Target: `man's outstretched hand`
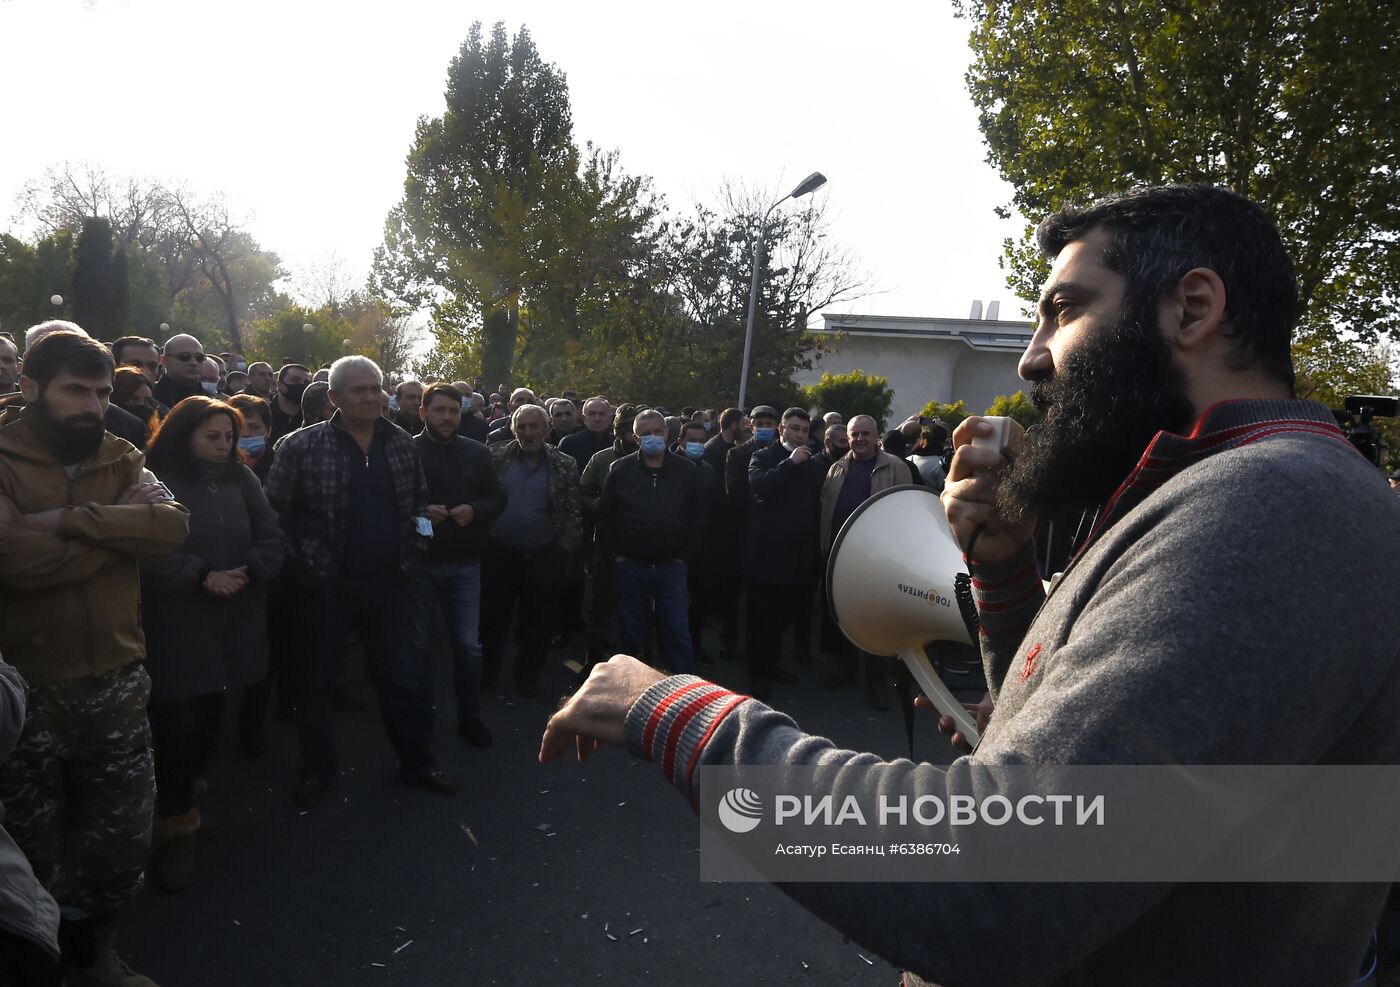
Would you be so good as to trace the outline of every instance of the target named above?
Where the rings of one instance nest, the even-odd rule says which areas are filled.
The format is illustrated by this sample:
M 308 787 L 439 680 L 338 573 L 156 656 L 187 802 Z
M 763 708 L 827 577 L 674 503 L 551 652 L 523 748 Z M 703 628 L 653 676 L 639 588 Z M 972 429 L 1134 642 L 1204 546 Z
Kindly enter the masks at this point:
M 975 715 L 975 723 L 979 735 L 984 732 L 992 714 L 994 706 L 990 692 L 987 692 L 977 704 L 963 703 L 964 708 Z M 954 747 L 965 753 L 970 753 L 973 748 L 958 728 L 952 716 L 943 715 L 939 718 L 938 729 L 949 738 Z M 925 696 L 921 695 L 915 698 L 915 708 L 934 709 L 933 703 Z
M 563 755 L 571 748 L 576 749 L 579 761 L 583 762 L 604 743 L 622 746 L 625 719 L 632 706 L 649 687 L 667 676 L 631 656 L 617 655 L 608 661 L 595 666 L 587 680 L 548 721 L 541 743 L 539 761 L 544 763 Z

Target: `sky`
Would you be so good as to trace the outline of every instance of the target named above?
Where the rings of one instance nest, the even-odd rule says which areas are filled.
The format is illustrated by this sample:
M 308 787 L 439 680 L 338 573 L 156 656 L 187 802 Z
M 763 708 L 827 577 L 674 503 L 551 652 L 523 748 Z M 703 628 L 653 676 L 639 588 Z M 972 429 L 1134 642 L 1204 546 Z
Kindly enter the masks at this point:
M 0 0 L 0 61 L 9 89 L 0 112 L 0 223 L 10 220 L 20 186 L 62 160 L 93 162 L 112 172 L 150 175 L 229 195 L 248 214 L 251 232 L 295 273 L 337 258 L 357 280 L 367 272 L 387 211 L 401 196 L 404 164 L 418 116 L 441 114 L 447 67 L 475 20 L 528 28 L 542 57 L 567 74 L 577 141 L 619 150 L 625 171 L 649 176 L 674 210 L 713 200 L 725 180 L 771 190 L 776 200 L 812 170 L 826 174 L 833 241 L 852 248 L 880 291 L 832 310 L 890 315 L 966 318 L 973 300 L 1000 300 L 1007 316 L 1017 308 L 998 263 L 1003 237 L 1018 234 L 1021 222 L 994 217 L 1012 194 L 989 164 L 962 76 L 970 60 L 967 23 L 955 20 L 947 0 L 849 3 L 710 0 L 706 3 L 397 1 L 389 4 L 324 3 L 319 0 L 227 0 L 216 4 L 147 0 Z

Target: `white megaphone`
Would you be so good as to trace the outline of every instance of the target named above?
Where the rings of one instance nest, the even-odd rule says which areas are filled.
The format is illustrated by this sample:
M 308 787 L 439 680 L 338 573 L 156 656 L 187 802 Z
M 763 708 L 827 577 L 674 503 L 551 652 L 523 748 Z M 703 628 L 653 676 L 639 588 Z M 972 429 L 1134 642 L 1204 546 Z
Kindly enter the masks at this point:
M 844 634 L 858 649 L 879 656 L 899 656 L 939 712 L 951 716 L 968 742 L 976 746 L 979 736 L 975 721 L 935 672 L 922 646 L 929 641 L 942 640 L 973 644 L 955 594 L 955 576 L 966 571 L 962 553 L 949 526 L 939 495 L 926 486 L 898 486 L 881 491 L 857 506 L 834 539 L 827 566 L 826 585 L 831 614 Z

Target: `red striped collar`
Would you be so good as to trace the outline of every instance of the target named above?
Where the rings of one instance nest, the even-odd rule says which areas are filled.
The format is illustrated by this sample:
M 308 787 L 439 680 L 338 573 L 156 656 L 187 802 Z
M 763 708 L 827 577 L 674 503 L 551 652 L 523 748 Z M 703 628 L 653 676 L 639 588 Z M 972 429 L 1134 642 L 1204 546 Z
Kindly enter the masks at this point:
M 1209 407 L 1185 436 L 1162 430 L 1152 439 L 1135 467 L 1106 503 L 1088 537 L 1075 553 L 1077 559 L 1097 536 L 1144 499 L 1149 493 L 1184 469 L 1220 452 L 1279 434 L 1306 434 L 1350 444 L 1329 410 L 1318 402 L 1295 399 L 1240 399 L 1219 402 Z

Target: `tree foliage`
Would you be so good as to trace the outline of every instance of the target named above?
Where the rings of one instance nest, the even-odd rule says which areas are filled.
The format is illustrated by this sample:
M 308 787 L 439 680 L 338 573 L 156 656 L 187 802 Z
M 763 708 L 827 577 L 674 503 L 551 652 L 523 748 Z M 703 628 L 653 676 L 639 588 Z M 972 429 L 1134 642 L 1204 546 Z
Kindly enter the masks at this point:
M 855 415 L 868 415 L 875 419 L 878 432 L 883 433 L 891 411 L 894 395 L 887 377 L 866 373 L 858 368 L 847 373 L 836 375 L 824 371 L 819 382 L 803 389 L 806 403 L 817 408 L 819 412 L 837 411 L 848 421 Z
M 477 21 L 448 70 L 445 111 L 439 118 L 420 118 L 408 159 L 403 198 L 387 218 L 384 243 L 375 257 L 375 277 L 385 296 L 417 308 L 426 305 L 478 312 L 482 321 L 479 340 L 484 375 L 491 378 L 507 376 L 511 367 L 522 305 L 558 251 L 557 209 L 577 193 L 578 171 L 567 85 L 563 73 L 541 59 L 526 28 L 510 39 L 503 24 L 497 23 L 486 40 Z
M 172 322 L 175 331 L 192 332 L 215 350 L 228 346 L 242 350 L 247 324 L 285 304 L 274 286 L 285 274 L 277 255 L 261 247 L 248 231 L 246 221 L 222 194 L 199 194 L 182 185 L 133 176 L 118 176 L 88 164 L 64 162 L 25 184 L 19 196 L 19 217 L 34 234 L 27 246 L 37 252 L 71 242 L 62 238 L 78 235 L 93 218 L 107 224 L 109 249 L 116 267 L 126 264 L 125 276 L 111 281 L 114 293 L 127 292 L 127 306 L 102 307 L 112 313 L 113 327 L 96 329 L 98 335 L 133 333 L 157 337 L 160 322 Z M 0 323 L 29 317 L 7 306 L 0 290 Z M 44 297 L 71 283 L 47 281 Z M 103 319 L 96 308 L 85 317 Z
M 545 391 L 572 389 L 676 405 L 733 401 L 737 393 L 751 268 L 760 225 L 774 195 L 727 186 L 716 208 L 700 207 L 677 219 L 651 190 L 649 179 L 626 173 L 616 152 L 574 144 L 567 86 L 562 72 L 543 62 L 524 28 L 511 40 L 499 23 L 487 41 L 476 24 L 451 67 L 443 116 L 421 120 L 409 158 L 403 199 L 390 213 L 372 277 L 375 291 L 396 305 L 430 310 L 433 344 L 416 369 L 442 377 L 483 376 L 490 387 L 524 383 Z M 808 313 L 837 300 L 855 297 L 864 285 L 848 253 L 828 242 L 824 200 L 814 196 L 802 210 L 777 212 L 762 230 L 768 245 L 755 324 L 750 390 L 759 400 L 793 402 L 801 398 L 792 373 L 809 367 L 821 343 L 806 331 Z
M 103 217 L 88 217 L 83 222 L 77 243 L 70 301 L 73 319 L 97 339 L 112 340 L 123 334 L 128 319 L 128 267 L 125 250 L 114 247 L 110 223 Z
M 955 0 L 956 11 L 971 23 L 974 60 L 966 76 L 992 163 L 1014 188 L 1013 204 L 1027 218 L 1137 184 L 1204 182 L 1225 186 L 1262 204 L 1275 217 L 1298 272 L 1304 315 L 1302 337 L 1346 330 L 1366 342 L 1400 334 L 1400 167 L 1400 103 L 1395 98 L 1395 39 L 1400 33 L 1400 5 L 1339 0 L 1241 0 L 1237 2 L 1118 0 Z M 1023 298 L 1034 299 L 1045 272 L 1027 236 L 1005 244 L 1009 283 Z
M 972 414 L 964 400 L 961 399 L 951 404 L 942 403 L 934 401 L 927 404 L 920 412 L 921 416 L 937 417 L 942 421 L 950 434 L 961 422 Z
M 984 416 L 1011 417 L 1026 429 L 1040 421 L 1041 415 L 1024 391 L 1018 391 L 1011 395 L 998 395 L 991 405 L 983 412 Z

